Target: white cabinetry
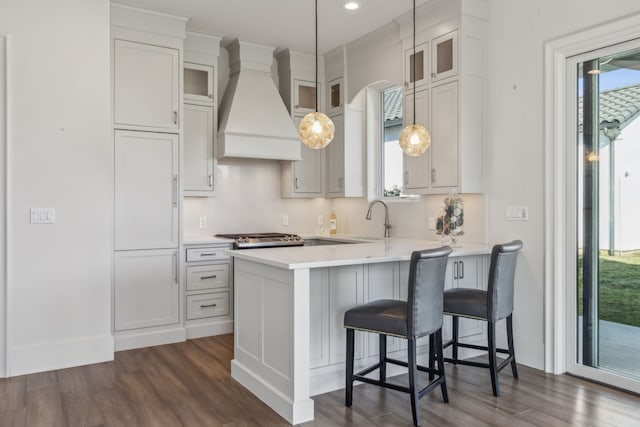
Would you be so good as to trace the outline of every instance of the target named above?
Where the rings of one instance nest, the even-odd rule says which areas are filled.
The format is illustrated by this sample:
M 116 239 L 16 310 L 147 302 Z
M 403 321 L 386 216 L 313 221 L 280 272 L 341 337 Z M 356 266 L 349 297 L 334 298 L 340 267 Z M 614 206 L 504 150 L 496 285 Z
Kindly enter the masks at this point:
M 123 126 L 139 128 L 174 129 L 179 129 L 179 51 L 172 48 L 157 46 L 131 41 L 114 39 L 114 65 L 113 69 L 114 105 L 114 124 L 119 127 Z
M 172 134 L 115 130 L 115 250 L 167 248 L 178 248 L 178 151 L 178 135 Z
M 436 23 L 416 36 L 419 42 L 416 48 L 416 77 L 413 76 L 412 38 L 406 38 L 403 44 L 405 51 L 405 104 L 404 125 L 412 122 L 413 93 L 416 93 L 416 123 L 425 125 L 431 134 L 432 142 L 425 155 L 412 158 L 405 156 L 405 188 L 408 194 L 445 194 L 453 190 L 468 193 L 482 193 L 484 189 L 484 169 L 486 68 L 485 64 L 486 42 L 486 19 L 471 18 L 474 12 L 464 10 L 466 6 L 462 4 L 462 17 L 457 10 L 451 19 Z
M 114 152 L 114 239 L 113 308 L 115 348 L 121 350 L 185 340 L 185 334 L 180 315 L 181 282 L 179 253 L 180 249 L 181 181 L 180 136 L 181 130 L 182 56 L 185 19 L 157 14 L 113 4 L 111 10 Z
M 184 57 L 183 72 L 184 76 L 183 135 L 183 196 L 208 197 L 215 196 L 216 177 L 215 172 L 216 162 L 215 158 L 217 131 L 217 60 L 219 53 L 220 37 L 188 32 L 184 44 Z
M 184 62 L 184 85 L 183 96 L 185 102 L 196 103 L 201 103 L 205 105 L 213 105 L 215 101 L 214 70 L 214 66 L 192 63 L 188 62 Z
M 488 261 L 487 256 L 468 256 L 466 257 L 450 257 L 447 266 L 447 288 L 459 288 L 486 289 L 488 273 Z M 484 322 L 476 319 L 459 318 L 459 338 L 468 338 L 465 341 L 477 339 L 479 335 L 484 332 Z
M 183 187 L 185 196 L 206 196 L 214 192 L 214 155 L 215 151 L 214 112 L 214 107 L 206 105 L 184 104 L 184 174 Z
M 348 83 L 345 78 L 346 72 L 346 53 L 344 47 L 340 47 L 326 55 L 326 76 L 330 86 L 329 93 L 331 104 L 328 112 L 335 125 L 335 135 L 333 141 L 326 147 L 327 155 L 327 197 L 363 197 L 365 193 L 365 118 L 364 110 L 366 94 L 364 90 L 359 92 L 349 103 L 346 98 Z
M 364 303 L 364 265 L 351 265 L 353 266 L 333 267 L 329 269 L 329 313 L 330 347 L 329 364 L 343 363 L 346 359 L 346 333 L 343 326 L 344 318 L 344 313 L 349 309 L 357 305 Z M 355 345 L 355 360 L 363 358 L 363 337 L 361 336 L 356 338 Z
M 159 249 L 161 250 L 127 251 L 116 252 L 114 263 L 114 301 L 115 321 L 114 328 L 116 332 L 134 329 L 176 324 L 179 322 L 179 312 L 178 251 L 174 249 Z
M 304 115 L 314 111 L 316 107 L 315 60 L 312 55 L 302 54 L 288 50 L 284 51 L 277 55 L 280 94 L 287 108 L 291 115 L 297 129 Z M 315 198 L 324 196 L 324 178 L 325 150 L 309 148 L 301 142 L 301 161 L 281 161 L 281 197 L 286 198 Z M 318 91 L 320 108 L 323 104 L 322 91 Z M 322 68 L 321 62 L 318 68 Z
M 195 338 L 233 332 L 233 316 L 232 303 L 233 299 L 231 266 L 231 262 L 227 252 L 230 247 L 230 243 L 208 243 L 210 244 L 185 245 L 185 258 L 186 262 L 185 271 L 185 323 L 187 338 Z

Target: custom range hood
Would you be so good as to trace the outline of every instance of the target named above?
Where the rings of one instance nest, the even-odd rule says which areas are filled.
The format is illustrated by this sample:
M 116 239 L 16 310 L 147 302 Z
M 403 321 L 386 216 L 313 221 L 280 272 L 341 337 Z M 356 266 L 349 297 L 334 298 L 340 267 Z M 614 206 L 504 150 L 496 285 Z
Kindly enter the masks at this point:
M 289 113 L 286 108 L 272 78 L 271 72 L 274 48 L 234 40 L 226 47 L 229 53 L 230 79 L 220 106 L 220 124 L 218 136 L 218 157 L 254 158 L 280 160 L 301 160 L 301 142 L 296 128 Z

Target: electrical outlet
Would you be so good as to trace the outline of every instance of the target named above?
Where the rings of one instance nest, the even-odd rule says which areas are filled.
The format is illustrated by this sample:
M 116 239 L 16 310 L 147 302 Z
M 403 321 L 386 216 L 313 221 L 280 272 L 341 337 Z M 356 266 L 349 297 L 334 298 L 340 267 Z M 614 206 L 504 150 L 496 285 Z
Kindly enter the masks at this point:
M 435 230 L 436 228 L 436 218 L 434 217 L 429 217 L 428 220 L 428 229 L 431 230 Z
M 207 217 L 205 216 L 199 218 L 199 226 L 202 230 L 203 229 L 207 227 Z
M 505 220 L 512 221 L 528 221 L 528 206 L 509 206 L 505 208 Z
M 319 226 L 324 224 L 323 215 L 318 215 L 317 220 L 317 225 L 319 225 Z
M 56 217 L 55 208 L 30 208 L 30 223 L 55 223 Z
M 287 215 L 283 215 L 282 218 L 282 225 L 284 226 L 288 226 L 289 224 L 288 216 Z

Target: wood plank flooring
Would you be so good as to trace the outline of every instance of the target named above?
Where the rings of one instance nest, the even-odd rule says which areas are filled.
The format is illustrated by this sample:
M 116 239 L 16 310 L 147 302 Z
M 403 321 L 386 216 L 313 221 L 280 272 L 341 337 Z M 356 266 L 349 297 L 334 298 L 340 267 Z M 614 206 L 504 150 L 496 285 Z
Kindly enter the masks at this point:
M 0 426 L 229 426 L 288 426 L 285 421 L 230 377 L 229 367 L 233 354 L 233 335 L 194 339 L 183 343 L 119 352 L 111 362 L 4 379 L 0 379 Z M 488 371 L 483 369 L 446 365 L 450 404 L 444 404 L 438 389 L 421 400 L 423 425 L 436 426 L 640 426 L 640 398 L 636 396 L 566 375 L 554 376 L 523 366 L 519 366 L 520 380 L 514 380 L 506 368 L 500 375 L 502 397 L 496 398 L 492 395 Z M 363 384 L 354 388 L 354 403 L 352 409 L 344 406 L 342 390 L 315 397 L 316 419 L 303 426 L 412 426 L 409 400 L 406 394 Z

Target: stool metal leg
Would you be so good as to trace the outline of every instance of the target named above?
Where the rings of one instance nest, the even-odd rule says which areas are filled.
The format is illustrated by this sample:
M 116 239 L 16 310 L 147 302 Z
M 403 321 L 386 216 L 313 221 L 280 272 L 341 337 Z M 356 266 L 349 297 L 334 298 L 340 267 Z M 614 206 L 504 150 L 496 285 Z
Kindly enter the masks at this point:
M 495 323 L 491 321 L 487 321 L 488 331 L 487 330 L 488 337 L 488 346 L 489 368 L 491 376 L 491 380 L 493 393 L 496 397 L 500 395 L 496 355 L 495 330 Z
M 458 360 L 458 346 L 459 324 L 459 316 L 452 316 L 452 354 L 453 364 L 455 365 Z
M 408 363 L 409 385 L 409 390 L 412 410 L 412 414 L 414 425 L 420 426 L 419 390 L 418 387 L 418 373 L 416 355 L 416 338 L 408 338 Z
M 346 371 L 345 404 L 348 408 L 352 406 L 353 390 L 353 381 L 354 359 L 354 330 L 347 327 L 346 332 Z
M 512 315 L 511 314 L 506 318 L 507 334 L 509 354 L 511 357 L 511 365 L 512 373 L 514 378 L 518 378 L 514 346 L 513 337 Z
M 379 334 L 379 361 L 380 365 L 379 370 L 379 379 L 382 383 L 386 381 L 386 360 L 385 362 L 387 351 L 387 336 L 383 334 Z
M 435 333 L 434 346 L 435 344 L 434 352 L 436 353 L 438 366 L 438 374 L 441 379 L 442 377 L 441 389 L 443 400 L 445 403 L 449 402 L 447 389 L 445 372 L 443 351 L 442 346 L 442 329 L 440 329 Z

